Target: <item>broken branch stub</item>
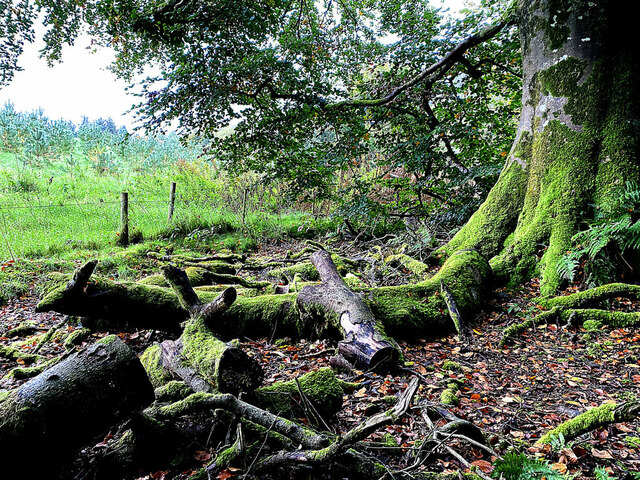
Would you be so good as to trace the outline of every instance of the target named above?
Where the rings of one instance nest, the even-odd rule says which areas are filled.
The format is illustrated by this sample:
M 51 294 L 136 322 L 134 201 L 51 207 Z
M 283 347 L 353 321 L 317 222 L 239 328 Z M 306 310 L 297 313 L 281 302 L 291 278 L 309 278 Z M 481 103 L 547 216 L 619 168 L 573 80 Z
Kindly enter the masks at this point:
M 311 255 L 311 261 L 318 271 L 323 282 L 319 285 L 304 286 L 297 297 L 297 304 L 304 319 L 311 322 L 325 321 L 332 324 L 341 330 L 344 339 L 339 342 L 339 353 L 360 368 L 382 371 L 386 371 L 396 366 L 401 356 L 400 348 L 394 340 L 387 336 L 381 323 L 374 315 L 361 296 L 349 289 L 338 272 L 328 252 L 321 250 Z
M 189 311 L 192 318 L 200 316 L 208 327 L 215 323 L 215 318 L 225 312 L 233 303 L 237 297 L 237 293 L 234 287 L 228 287 L 217 297 L 209 303 L 202 303 L 192 286 L 186 272 L 176 267 L 170 266 L 163 266 L 162 271 L 165 278 L 176 294 L 182 307 Z

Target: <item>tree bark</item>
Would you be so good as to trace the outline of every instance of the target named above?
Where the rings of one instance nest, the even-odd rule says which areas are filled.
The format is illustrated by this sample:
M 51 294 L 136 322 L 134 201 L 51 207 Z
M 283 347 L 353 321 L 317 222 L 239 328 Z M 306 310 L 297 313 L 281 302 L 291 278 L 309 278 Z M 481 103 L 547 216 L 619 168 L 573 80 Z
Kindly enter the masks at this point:
M 92 261 L 79 268 L 67 284 L 59 283 L 47 292 L 36 308 L 36 312 L 54 311 L 65 314 L 87 318 L 85 326 L 97 329 L 111 330 L 115 328 L 146 328 L 176 333 L 181 331 L 180 323 L 188 318 L 188 311 L 181 306 L 175 295 L 169 289 L 132 282 L 118 282 L 102 277 L 95 276 L 89 281 L 97 262 Z
M 486 260 L 474 250 L 467 249 L 450 255 L 436 275 L 427 280 L 409 285 L 363 289 L 363 299 L 390 335 L 405 338 L 431 337 L 455 331 L 441 292 L 441 280 L 447 286 L 462 317 L 473 317 L 478 311 L 491 280 L 491 270 Z M 60 313 L 89 317 L 90 322 L 82 322 L 95 329 L 111 329 L 121 326 L 144 328 L 180 333 L 182 322 L 189 318 L 189 311 L 181 305 L 177 294 L 171 289 L 131 282 L 117 283 L 102 277 L 95 277 L 79 296 L 66 294 L 64 285 L 53 286 L 37 306 L 39 311 L 56 311 Z M 331 334 L 339 336 L 339 327 L 317 322 L 301 322 L 296 292 L 281 295 L 239 296 L 229 308 L 214 319 L 209 325 L 215 335 L 222 339 L 240 338 L 244 336 L 275 338 L 315 338 Z M 213 301 L 218 294 L 196 290 L 198 301 L 203 304 Z
M 0 450 L 4 459 L 14 463 L 29 461 L 28 466 L 23 466 L 30 472 L 39 465 L 45 470 L 49 471 L 70 457 L 80 448 L 89 443 L 112 426 L 149 405 L 154 399 L 153 389 L 142 366 L 134 353 L 117 336 L 108 336 L 88 348 L 55 365 L 16 389 L 0 395 Z
M 297 304 L 304 319 L 309 322 L 321 321 L 339 325 L 344 339 L 339 342 L 339 353 L 359 368 L 381 371 L 387 371 L 396 366 L 401 356 L 401 351 L 396 342 L 385 334 L 384 328 L 361 297 L 348 288 L 339 273 L 328 252 L 320 250 L 312 255 L 311 260 L 318 271 L 322 280 L 320 285 L 305 286 L 298 295 Z

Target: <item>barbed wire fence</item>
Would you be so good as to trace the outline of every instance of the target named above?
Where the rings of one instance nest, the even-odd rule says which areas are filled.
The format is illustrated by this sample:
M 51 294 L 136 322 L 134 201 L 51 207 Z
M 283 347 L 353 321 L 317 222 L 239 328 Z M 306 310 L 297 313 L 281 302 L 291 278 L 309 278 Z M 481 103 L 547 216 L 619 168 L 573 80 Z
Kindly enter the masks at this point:
M 279 191 L 267 189 L 256 193 L 256 185 L 246 185 L 223 196 L 190 195 L 191 186 L 178 196 L 176 182 L 172 182 L 165 195 L 158 191 L 146 195 L 138 190 L 134 193 L 121 192 L 119 200 L 115 193 L 92 200 L 49 202 L 44 203 L 39 199 L 22 199 L 20 203 L 0 202 L 0 261 L 11 259 L 47 256 L 74 249 L 97 250 L 109 244 L 125 245 L 145 239 L 165 237 L 170 238 L 185 233 L 185 228 L 207 229 L 205 225 L 214 229 L 221 220 L 227 229 L 230 221 L 244 230 L 248 223 L 250 214 L 258 214 L 258 218 L 278 229 L 277 221 L 269 220 L 269 215 L 291 210 L 292 206 Z M 306 211 L 303 205 L 295 205 L 295 211 Z

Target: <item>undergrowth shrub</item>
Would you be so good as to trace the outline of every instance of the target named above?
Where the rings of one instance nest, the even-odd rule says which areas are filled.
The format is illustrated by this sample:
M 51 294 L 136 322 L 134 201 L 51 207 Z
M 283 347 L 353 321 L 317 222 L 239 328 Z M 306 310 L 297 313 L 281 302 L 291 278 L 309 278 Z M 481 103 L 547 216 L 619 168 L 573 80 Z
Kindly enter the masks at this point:
M 547 462 L 527 457 L 524 453 L 509 452 L 501 459 L 496 460 L 494 464 L 494 469 L 492 473 L 493 478 L 505 480 L 567 480 L 566 476 L 553 469 Z

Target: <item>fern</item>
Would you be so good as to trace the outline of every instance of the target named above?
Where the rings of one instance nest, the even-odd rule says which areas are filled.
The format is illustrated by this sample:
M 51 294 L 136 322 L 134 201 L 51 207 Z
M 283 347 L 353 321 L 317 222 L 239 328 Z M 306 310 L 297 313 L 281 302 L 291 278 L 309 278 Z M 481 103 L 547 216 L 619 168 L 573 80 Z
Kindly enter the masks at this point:
M 609 472 L 603 467 L 599 466 L 594 471 L 594 473 L 596 480 L 617 480 L 617 477 L 614 477 L 610 476 Z
M 567 477 L 550 467 L 548 463 L 540 460 L 531 459 L 522 453 L 509 452 L 501 459 L 495 461 L 492 476 L 497 479 L 508 480 L 567 480 Z
M 623 188 L 616 194 L 611 195 L 603 204 L 595 208 L 594 220 L 586 229 L 576 234 L 572 239 L 575 248 L 562 257 L 557 266 L 558 275 L 562 278 L 571 282 L 575 281 L 582 265 L 585 276 L 584 281 L 588 286 L 594 286 L 610 279 L 614 272 L 610 258 L 613 251 L 622 255 L 628 250 L 640 250 L 640 188 L 635 182 L 627 182 Z

